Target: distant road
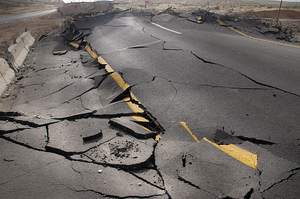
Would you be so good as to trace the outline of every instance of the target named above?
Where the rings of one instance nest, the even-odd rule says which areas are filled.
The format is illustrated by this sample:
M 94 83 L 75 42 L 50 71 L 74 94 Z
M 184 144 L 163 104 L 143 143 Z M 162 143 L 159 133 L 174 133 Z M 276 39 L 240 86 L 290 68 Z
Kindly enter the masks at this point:
M 51 13 L 57 11 L 57 9 L 51 9 L 53 10 L 49 10 L 43 11 L 33 12 L 17 15 L 8 15 L 0 16 L 0 24 L 2 23 L 6 23 L 15 21 L 25 19 L 34 17 L 42 15 Z

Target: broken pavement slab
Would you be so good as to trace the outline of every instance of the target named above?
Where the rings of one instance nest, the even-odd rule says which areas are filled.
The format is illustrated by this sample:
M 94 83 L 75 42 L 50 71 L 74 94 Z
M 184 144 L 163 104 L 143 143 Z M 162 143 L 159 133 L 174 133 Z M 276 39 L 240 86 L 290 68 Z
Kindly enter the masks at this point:
M 151 160 L 153 155 L 154 148 L 156 144 L 156 141 L 152 139 L 143 140 L 139 140 L 131 136 L 125 134 L 122 136 L 117 136 L 110 140 L 91 149 L 79 156 L 79 155 L 72 156 L 71 158 L 75 160 L 80 160 L 82 159 L 88 162 L 87 158 L 92 162 L 101 164 L 108 165 L 120 168 L 133 169 L 137 169 L 148 164 Z M 83 156 L 88 158 L 81 157 Z
M 106 167 L 100 165 L 78 162 L 73 162 L 72 167 L 75 171 L 81 175 L 81 181 L 83 185 L 83 189 L 77 189 L 78 192 L 86 192 L 91 191 L 96 192 L 103 196 L 108 196 L 120 198 L 151 198 L 157 196 L 162 196 L 167 193 L 163 190 L 140 178 L 133 175 L 129 172 L 123 170 L 110 167 L 106 166 Z M 97 172 L 101 169 L 101 173 Z
M 173 181 L 177 182 L 178 186 L 181 184 L 177 181 L 183 182 L 188 185 L 202 191 L 203 196 L 208 195 L 215 197 L 223 197 L 242 198 L 252 189 L 256 192 L 252 195 L 257 194 L 259 187 L 259 171 L 256 170 L 242 163 L 216 148 L 203 140 L 199 144 L 196 142 L 187 142 L 161 141 L 157 146 L 155 151 L 156 163 L 158 170 Z M 165 178 L 165 186 L 168 192 L 175 192 L 168 189 L 166 178 Z M 185 148 L 185 151 L 181 151 L 176 148 L 183 148 Z M 175 194 L 173 198 L 178 198 Z M 182 189 L 179 186 L 178 189 Z M 182 147 L 177 146 L 182 145 Z
M 148 182 L 148 183 L 161 189 L 164 190 L 164 182 L 161 176 L 158 172 L 157 170 L 153 169 L 140 169 L 142 170 L 138 170 L 128 171 L 132 174 Z
M 258 155 L 258 162 L 257 169 L 261 172 L 260 177 L 260 190 L 264 195 L 264 192 L 269 192 L 276 191 L 272 189 L 274 185 L 280 184 L 282 182 L 287 180 L 292 176 L 299 172 L 300 168 L 300 165 L 297 164 L 288 160 L 284 159 L 274 155 L 266 150 L 253 144 L 249 142 L 244 142 L 238 146 Z M 299 188 L 298 190 L 298 194 L 300 194 Z M 300 180 L 298 180 L 298 185 L 300 182 Z
M 6 134 L 2 136 L 14 142 L 27 147 L 30 148 L 42 151 L 44 151 L 46 146 L 48 143 L 49 139 L 46 127 L 40 127 L 36 128 L 30 128 L 22 130 L 21 129 L 17 131 L 7 134 Z
M 13 122 L 5 120 L 0 120 L 0 135 L 5 135 L 3 134 L 11 133 L 15 131 L 22 130 L 30 128 L 29 126 L 20 124 L 18 123 Z
M 134 120 L 129 117 L 123 117 L 119 118 L 114 118 L 109 121 L 109 125 L 110 124 L 118 128 L 123 130 L 129 134 L 130 134 L 135 137 L 141 139 L 156 138 L 154 137 L 158 134 L 154 132 L 149 130 L 148 130 L 135 122 L 134 121 Z
M 98 119 L 88 118 L 86 119 L 78 119 L 74 121 L 69 121 L 65 120 L 61 122 L 55 124 L 49 125 L 48 130 L 49 128 L 49 142 L 46 147 L 46 151 L 51 151 L 61 153 L 61 155 L 66 155 L 66 156 L 74 154 L 83 153 L 94 147 L 95 147 L 116 137 L 116 133 L 117 131 L 109 127 L 108 123 L 108 119 Z M 84 142 L 82 138 L 84 132 L 85 132 L 89 129 L 95 126 L 101 128 L 103 135 L 94 139 L 90 141 Z

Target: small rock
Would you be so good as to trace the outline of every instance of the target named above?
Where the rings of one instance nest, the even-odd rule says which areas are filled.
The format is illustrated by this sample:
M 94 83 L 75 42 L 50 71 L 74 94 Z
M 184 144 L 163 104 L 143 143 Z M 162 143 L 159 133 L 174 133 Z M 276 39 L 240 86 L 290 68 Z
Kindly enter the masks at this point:
M 117 132 L 116 135 L 120 137 L 123 137 L 123 134 L 119 132 Z
M 98 173 L 102 173 L 104 171 L 100 169 L 99 171 L 98 169 Z
M 140 183 L 138 183 L 138 186 L 142 186 L 142 184 Z

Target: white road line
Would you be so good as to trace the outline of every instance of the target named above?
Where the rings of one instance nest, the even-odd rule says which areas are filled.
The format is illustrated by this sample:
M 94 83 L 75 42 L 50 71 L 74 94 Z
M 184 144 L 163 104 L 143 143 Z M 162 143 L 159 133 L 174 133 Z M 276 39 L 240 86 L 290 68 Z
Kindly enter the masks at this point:
M 178 34 L 183 34 L 180 32 L 178 32 L 167 28 L 155 23 L 152 22 L 150 23 L 158 27 L 171 32 Z

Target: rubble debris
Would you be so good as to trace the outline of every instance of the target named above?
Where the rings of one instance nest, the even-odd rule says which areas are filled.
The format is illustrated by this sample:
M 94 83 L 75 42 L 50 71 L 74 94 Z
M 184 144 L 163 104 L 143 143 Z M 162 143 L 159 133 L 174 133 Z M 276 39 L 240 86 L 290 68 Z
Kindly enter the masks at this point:
M 263 34 L 270 32 L 268 33 L 274 33 L 274 34 L 279 32 L 280 30 L 277 28 L 268 27 L 270 28 L 265 27 L 263 27 L 258 31 Z
M 157 134 L 154 132 L 146 129 L 140 125 L 131 120 L 130 118 L 126 117 L 122 117 L 120 118 L 114 118 L 109 121 L 109 125 L 110 124 L 125 131 L 126 132 L 137 138 L 143 139 L 154 138 Z
M 98 126 L 94 126 L 88 129 L 84 132 L 81 134 L 83 141 L 87 141 L 94 140 L 94 139 L 102 137 L 102 131 L 100 127 Z

